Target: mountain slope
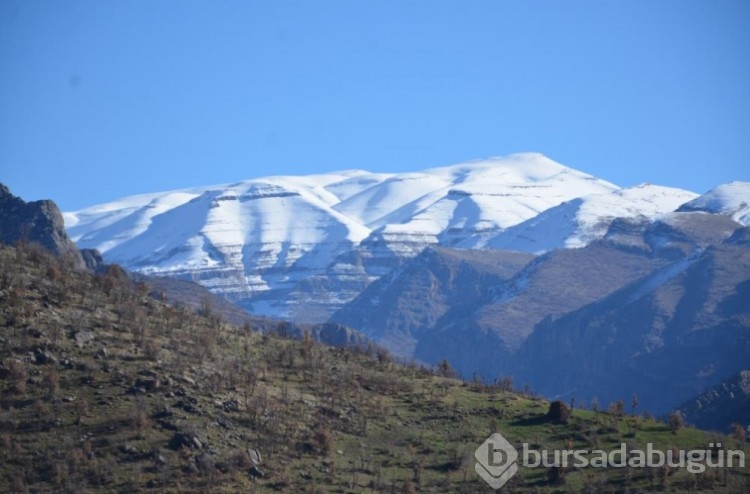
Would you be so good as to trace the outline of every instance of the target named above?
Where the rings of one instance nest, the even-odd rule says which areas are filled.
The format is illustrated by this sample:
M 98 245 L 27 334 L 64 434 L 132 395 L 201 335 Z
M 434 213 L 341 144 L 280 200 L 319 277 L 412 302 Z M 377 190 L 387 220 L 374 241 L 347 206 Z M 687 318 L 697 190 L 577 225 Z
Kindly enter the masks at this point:
M 79 245 L 100 248 L 107 260 L 139 272 L 192 279 L 257 314 L 306 321 L 324 321 L 374 281 L 431 245 L 474 248 L 497 247 L 535 252 L 561 247 L 582 246 L 602 235 L 615 216 L 652 219 L 695 197 L 690 192 L 649 185 L 620 190 L 616 186 L 549 160 L 542 155 L 527 153 L 402 174 L 374 174 L 358 170 L 303 177 L 269 177 L 234 184 L 136 196 L 64 215 L 70 232 Z
M 745 266 L 749 233 L 727 216 L 694 212 L 668 214 L 653 222 L 642 219 L 613 221 L 605 237 L 581 248 L 556 250 L 541 256 L 523 258 L 521 253 L 442 249 L 426 252 L 369 286 L 362 294 L 331 317 L 332 321 L 355 326 L 399 356 L 435 364 L 446 358 L 465 378 L 477 374 L 490 380 L 507 374 L 549 396 L 565 395 L 587 400 L 596 395 L 603 400 L 628 399 L 633 392 L 642 395 L 642 403 L 652 411 L 665 411 L 727 373 L 737 371 L 739 359 L 750 356 L 741 339 L 734 341 L 724 335 L 702 342 L 707 345 L 701 355 L 688 354 L 690 332 L 731 322 L 741 337 L 750 325 L 737 301 L 744 296 L 742 280 L 750 276 Z M 651 363 L 640 365 L 633 355 L 657 343 L 649 332 L 664 327 L 667 321 L 687 332 L 676 341 L 668 340 L 658 357 L 673 368 L 647 372 Z M 490 261 L 507 259 L 513 254 L 517 263 L 500 275 L 489 270 Z M 670 392 L 659 391 L 667 384 L 647 374 L 651 372 L 677 381 Z M 673 373 L 688 368 L 697 374 L 711 372 L 700 378 L 681 379 Z M 449 259 L 484 258 L 484 263 L 463 262 L 450 264 Z M 693 367 L 698 361 L 708 366 L 702 372 Z M 616 327 L 623 327 L 616 333 L 623 341 L 611 339 Z M 694 272 L 712 273 L 704 280 Z M 639 374 L 632 366 L 645 370 Z M 720 362 L 723 351 L 727 358 Z
M 499 251 L 458 250 L 435 247 L 425 249 L 419 256 L 369 285 L 357 298 L 332 316 L 331 321 L 360 329 L 370 337 L 399 356 L 408 358 L 413 356 L 414 348 L 425 332 L 431 330 L 449 311 L 472 306 L 483 297 L 485 288 L 508 280 L 534 258 L 530 254 Z
M 605 235 L 612 221 L 616 219 L 648 220 L 673 211 L 685 203 L 697 197 L 697 194 L 679 189 L 645 184 L 607 193 L 585 196 L 568 201 L 544 211 L 535 217 L 513 226 L 489 238 L 469 238 L 461 243 L 459 247 L 504 249 L 538 253 L 561 248 L 571 248 L 582 247 Z
M 308 324 L 302 323 L 294 323 L 251 315 L 222 297 L 214 294 L 198 283 L 167 277 L 159 277 L 137 274 L 131 274 L 132 279 L 138 283 L 144 283 L 148 288 L 150 294 L 157 300 L 193 310 L 198 313 L 206 312 L 219 318 L 224 322 L 266 334 L 282 332 L 286 337 L 294 337 L 302 339 L 306 332 L 314 339 L 328 345 L 343 347 L 349 346 L 364 347 L 372 342 L 358 331 L 345 326 L 331 323 Z
M 664 413 L 699 392 L 744 368 L 750 359 L 750 309 L 746 302 L 750 296 L 750 243 L 735 241 L 743 236 L 739 232 L 722 243 L 695 250 L 612 294 L 587 306 L 558 318 L 549 318 L 538 325 L 519 351 L 515 367 L 519 376 L 540 392 L 554 396 L 574 396 L 586 402 L 595 397 L 607 402 L 637 394 L 644 409 Z M 548 368 L 555 368 L 554 374 L 547 372 Z
M 679 408 L 683 416 L 687 422 L 703 429 L 730 432 L 734 423 L 739 423 L 745 428 L 750 427 L 750 370 L 743 370 L 733 375 L 707 390 L 692 398 L 685 401 Z
M 430 245 L 455 245 L 473 236 L 491 235 L 528 219 L 549 208 L 582 196 L 611 193 L 617 186 L 559 164 L 539 154 L 527 153 L 402 174 L 374 174 L 358 170 L 302 177 L 269 177 L 232 184 L 137 196 L 65 214 L 68 230 L 79 246 L 99 248 L 107 260 L 139 272 L 192 279 L 259 314 L 321 322 L 363 290 L 371 282 Z
M 548 419 L 549 402 L 497 387 L 461 382 L 424 367 L 399 365 L 384 352 L 371 348 L 330 348 L 307 338 L 297 341 L 229 326 L 187 309 L 169 306 L 146 295 L 114 270 L 95 276 L 24 244 L 16 250 L 0 244 L 0 385 L 3 391 L 0 397 L 0 492 L 156 492 L 160 493 L 269 492 L 487 492 L 487 484 L 474 472 L 474 452 L 492 432 L 500 432 L 516 449 L 529 442 L 542 451 L 568 444 L 577 449 L 618 450 L 632 422 L 642 425 L 637 436 L 628 437 L 629 448 L 686 449 L 726 438 L 686 427 L 672 434 L 664 423 L 629 416 L 625 420 L 577 408 L 562 422 Z M 535 493 L 547 488 L 560 492 L 600 492 L 626 485 L 633 490 L 648 490 L 654 474 L 618 468 L 598 469 L 595 479 L 590 470 L 570 469 L 564 486 L 544 468 L 525 468 L 508 483 L 513 492 Z M 702 485 L 742 493 L 750 481 L 747 470 L 736 467 L 722 471 L 723 483 L 711 474 Z M 660 491 L 685 492 L 693 488 L 695 476 L 683 469 L 673 469 Z M 606 424 L 614 424 L 596 438 L 581 432 L 600 430 Z
M 729 216 L 736 221 L 744 225 L 750 225 L 750 183 L 746 182 L 735 181 L 730 183 L 719 185 L 705 194 L 687 203 L 680 207 L 679 211 L 700 211 L 721 214 Z

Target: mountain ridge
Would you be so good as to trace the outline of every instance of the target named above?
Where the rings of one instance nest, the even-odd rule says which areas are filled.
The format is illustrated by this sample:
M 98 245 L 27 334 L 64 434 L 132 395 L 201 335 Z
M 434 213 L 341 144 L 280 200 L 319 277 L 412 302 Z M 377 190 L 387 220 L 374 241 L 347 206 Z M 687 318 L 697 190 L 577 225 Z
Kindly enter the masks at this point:
M 398 174 L 376 173 L 354 170 L 298 177 L 267 177 L 233 183 L 134 196 L 65 214 L 68 232 L 80 246 L 98 248 L 107 260 L 142 273 L 178 277 L 196 281 L 256 314 L 309 322 L 323 322 L 375 280 L 421 252 L 426 246 L 492 247 L 493 238 L 570 200 L 620 194 L 602 202 L 616 204 L 616 211 L 630 210 L 627 203 L 635 201 L 613 184 L 555 162 L 538 153 L 523 153 Z M 678 189 L 660 188 L 663 197 L 648 206 L 648 200 L 636 199 L 633 216 L 644 215 L 649 218 L 672 210 L 698 195 Z M 615 215 L 605 211 L 601 217 L 590 213 L 587 218 L 595 227 L 571 225 L 572 234 L 584 243 L 601 235 Z M 543 251 L 566 246 L 567 236 L 543 245 Z M 521 249 L 538 253 L 540 248 Z
M 671 213 L 654 222 L 622 219 L 614 222 L 605 236 L 579 249 L 557 249 L 543 255 L 524 258 L 502 277 L 493 276 L 486 266 L 492 259 L 502 259 L 514 253 L 496 250 L 477 251 L 445 248 L 429 250 L 372 284 L 329 320 L 357 328 L 402 358 L 436 364 L 446 359 L 464 378 L 495 379 L 505 375 L 547 396 L 588 401 L 596 397 L 607 402 L 639 395 L 644 409 L 660 414 L 738 369 L 750 355 L 750 321 L 738 301 L 750 285 L 750 266 L 747 262 L 750 231 L 727 216 L 694 211 Z M 484 256 L 484 267 L 473 261 L 471 257 Z M 662 335 L 666 327 L 676 336 L 667 338 Z M 681 360 L 682 354 L 692 356 L 686 361 Z M 660 360 L 671 363 L 660 367 Z M 473 269 L 467 277 L 467 265 Z

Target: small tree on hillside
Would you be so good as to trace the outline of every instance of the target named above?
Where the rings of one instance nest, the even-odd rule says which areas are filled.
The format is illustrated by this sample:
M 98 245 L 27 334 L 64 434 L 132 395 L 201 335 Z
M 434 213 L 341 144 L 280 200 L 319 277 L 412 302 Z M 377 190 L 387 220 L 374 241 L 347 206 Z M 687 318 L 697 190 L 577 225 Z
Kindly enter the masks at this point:
M 438 375 L 449 378 L 455 378 L 457 374 L 449 362 L 445 359 L 444 359 L 438 363 L 437 367 L 437 371 Z
M 744 449 L 747 433 L 745 428 L 742 424 L 738 423 L 733 423 L 731 427 L 731 434 L 733 438 L 737 441 L 739 449 Z
M 618 427 L 620 420 L 624 417 L 625 411 L 624 404 L 622 400 L 617 400 L 619 401 L 614 402 L 609 405 L 608 410 L 614 422 L 615 427 Z
M 682 414 L 679 410 L 675 410 L 669 414 L 668 423 L 669 427 L 673 434 L 677 434 L 680 429 L 684 427 L 685 423 L 684 418 Z
M 551 402 L 548 411 L 547 416 L 552 422 L 564 424 L 568 422 L 571 414 L 571 410 L 567 406 L 566 404 L 559 400 Z

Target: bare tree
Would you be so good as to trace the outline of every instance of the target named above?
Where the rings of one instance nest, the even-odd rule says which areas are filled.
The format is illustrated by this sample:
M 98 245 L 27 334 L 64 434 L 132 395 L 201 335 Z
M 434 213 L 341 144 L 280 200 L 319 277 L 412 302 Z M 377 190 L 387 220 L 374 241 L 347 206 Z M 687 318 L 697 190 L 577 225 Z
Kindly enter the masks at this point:
M 731 434 L 733 438 L 737 441 L 739 449 L 744 449 L 745 444 L 746 440 L 747 432 L 745 428 L 742 424 L 738 423 L 733 423 L 731 426 Z
M 684 418 L 682 414 L 679 410 L 675 410 L 669 414 L 668 423 L 669 427 L 673 434 L 677 434 L 680 429 L 684 427 L 685 423 Z

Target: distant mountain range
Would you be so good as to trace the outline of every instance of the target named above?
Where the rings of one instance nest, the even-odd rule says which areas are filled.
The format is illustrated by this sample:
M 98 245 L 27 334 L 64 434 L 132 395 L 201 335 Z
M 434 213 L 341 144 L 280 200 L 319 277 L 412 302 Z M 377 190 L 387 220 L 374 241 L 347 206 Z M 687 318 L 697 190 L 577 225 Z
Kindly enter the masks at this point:
M 580 247 L 603 235 L 613 218 L 650 218 L 671 211 L 698 195 L 678 189 L 646 185 L 625 189 L 559 164 L 539 154 L 520 154 L 412 173 L 376 174 L 358 170 L 301 177 L 269 177 L 230 184 L 135 196 L 65 214 L 67 230 L 80 247 L 99 249 L 109 261 L 139 272 L 192 279 L 257 314 L 294 320 L 324 321 L 374 281 L 429 246 L 509 249 L 537 253 L 563 247 Z
M 750 228 L 750 184 L 738 182 L 722 185 L 704 194 L 649 184 L 623 188 L 556 163 L 540 154 L 521 154 L 404 174 L 380 174 L 352 171 L 302 177 L 271 177 L 224 185 L 137 196 L 64 214 L 69 233 L 79 246 L 101 249 L 106 260 L 140 273 L 194 280 L 256 314 L 297 321 L 324 322 L 357 329 L 398 356 L 433 364 L 446 358 L 464 377 L 488 379 L 507 376 L 548 396 L 607 402 L 638 395 L 643 408 L 662 414 L 744 369 L 750 359 Z
M 434 363 L 447 359 L 465 377 L 477 376 L 491 380 L 500 376 L 512 376 L 518 385 L 527 385 L 547 396 L 574 398 L 586 404 L 595 397 L 606 403 L 638 394 L 643 408 L 662 413 L 746 366 L 750 356 L 750 230 L 725 216 L 697 212 L 669 214 L 656 221 L 633 222 L 621 219 L 613 223 L 605 237 L 579 249 L 558 249 L 540 256 L 497 250 L 482 251 L 432 248 L 370 285 L 360 296 L 332 316 L 331 320 L 360 330 L 404 358 Z

